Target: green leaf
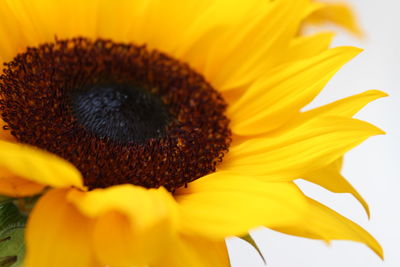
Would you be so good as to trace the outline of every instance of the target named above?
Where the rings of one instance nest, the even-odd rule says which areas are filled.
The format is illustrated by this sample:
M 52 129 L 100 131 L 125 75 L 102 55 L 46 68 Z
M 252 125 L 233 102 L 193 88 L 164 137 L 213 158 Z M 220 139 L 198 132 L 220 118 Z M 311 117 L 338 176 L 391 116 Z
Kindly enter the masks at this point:
M 18 267 L 22 266 L 24 255 L 24 230 L 26 221 L 26 217 L 21 214 L 16 206 L 11 202 L 0 205 L 0 267 Z
M 3 203 L 0 207 L 0 232 L 1 232 L 10 225 L 13 224 L 23 221 L 21 222 L 25 223 L 26 217 L 22 215 L 21 214 L 18 208 L 15 204 L 11 202 Z
M 0 205 L 1 205 L 3 204 L 11 201 L 15 199 L 14 198 L 6 196 L 0 195 Z
M 247 234 L 247 235 L 240 237 L 238 237 L 245 241 L 253 247 L 258 253 L 262 259 L 265 265 L 267 264 L 266 261 L 266 260 L 258 246 L 254 240 L 250 235 L 251 234 Z
M 17 257 L 15 256 L 8 256 L 0 258 L 0 266 L 3 267 L 7 267 L 11 266 L 15 263 L 17 262 Z
M 25 248 L 24 247 L 24 228 L 19 225 L 16 225 L 12 227 L 3 232 L 2 237 L 3 242 L 0 242 L 0 267 L 17 267 L 22 266 L 24 255 Z M 6 236 L 6 238 L 3 237 Z

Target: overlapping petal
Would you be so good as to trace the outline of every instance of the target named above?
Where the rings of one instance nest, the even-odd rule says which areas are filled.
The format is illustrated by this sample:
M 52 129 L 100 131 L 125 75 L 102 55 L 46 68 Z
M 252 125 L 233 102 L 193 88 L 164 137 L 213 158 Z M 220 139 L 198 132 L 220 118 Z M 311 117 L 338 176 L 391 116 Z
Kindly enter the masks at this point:
M 66 201 L 67 189 L 54 189 L 45 194 L 38 202 L 29 218 L 26 233 L 26 237 L 27 253 L 24 266 L 29 267 L 52 267 L 56 266 L 63 267 L 75 267 L 102 266 L 95 264 L 94 260 L 91 241 L 91 229 L 93 226 L 93 222 L 81 214 L 74 205 Z
M 182 227 L 186 233 L 205 235 L 209 238 L 214 239 L 237 235 L 245 235 L 250 229 L 264 225 L 271 227 L 278 225 L 288 225 L 295 224 L 302 219 L 306 205 L 304 198 L 300 191 L 291 182 L 275 183 L 266 183 L 245 175 L 238 176 L 225 172 L 217 172 L 189 184 L 188 188 L 180 190 L 176 197 L 182 218 Z
M 195 267 L 228 267 L 230 266 L 227 248 L 224 240 L 215 241 L 197 236 L 182 236 L 181 240 L 173 245 L 169 254 L 164 257 L 161 262 L 155 264 L 156 267 L 172 266 L 177 267 L 184 267 L 188 266 Z
M 224 91 L 234 89 L 248 84 L 267 71 L 269 67 L 276 65 L 283 56 L 287 49 L 291 40 L 295 34 L 302 19 L 305 15 L 306 11 L 310 4 L 307 0 L 292 1 L 288 0 L 281 1 L 270 1 L 268 6 L 264 10 L 262 4 L 257 6 L 258 12 L 250 13 L 246 19 L 225 32 L 223 36 L 216 41 L 207 56 L 208 61 L 205 66 L 203 73 L 219 91 Z M 241 29 L 238 33 L 237 29 Z
M 232 120 L 232 131 L 239 135 L 255 135 L 264 133 L 281 125 L 299 112 L 299 110 L 315 98 L 334 74 L 347 62 L 359 53 L 361 50 L 357 48 L 347 47 L 341 47 L 328 50 L 314 57 L 281 66 L 265 75 L 250 87 L 238 101 L 230 106 L 228 110 L 228 114 Z
M 319 185 L 330 191 L 337 193 L 350 193 L 360 202 L 369 218 L 370 216 L 370 212 L 369 207 L 367 203 L 357 190 L 345 179 L 341 173 L 341 164 L 343 159 L 342 158 L 338 160 L 323 168 L 305 174 L 302 178 L 308 181 Z
M 293 235 L 316 239 L 321 239 L 326 241 L 337 240 L 350 240 L 363 243 L 369 247 L 378 255 L 383 258 L 383 252 L 382 248 L 376 240 L 366 231 L 361 227 L 355 223 L 316 201 L 309 198 L 308 200 L 310 207 L 308 218 L 304 224 L 300 224 L 296 227 L 277 227 L 276 230 Z
M 41 185 L 47 185 L 53 187 L 66 187 L 73 186 L 81 188 L 83 187 L 81 174 L 72 164 L 57 156 L 39 149 L 25 145 L 3 141 L 0 141 L 0 168 L 5 170 L 9 173 L 23 179 Z M 10 177 L 6 175 L 2 177 Z
M 304 121 L 312 118 L 316 116 L 335 116 L 352 117 L 360 111 L 364 106 L 377 99 L 388 96 L 387 94 L 381 91 L 377 90 L 370 90 L 365 92 L 345 98 L 339 100 L 329 104 L 311 110 L 303 113 L 299 115 L 299 119 Z
M 45 185 L 25 179 L 21 178 L 14 174 L 4 169 L 0 169 L 0 195 L 4 195 L 12 197 L 22 197 L 34 195 L 40 193 L 45 187 Z
M 328 49 L 331 44 L 334 34 L 329 32 L 324 32 L 326 33 L 321 33 L 309 36 L 301 36 L 293 40 L 286 54 L 285 55 L 285 59 L 283 59 L 283 62 L 287 62 L 305 59 L 318 55 L 324 51 Z
M 348 4 L 342 3 L 323 3 L 321 7 L 314 12 L 310 14 L 306 21 L 313 24 L 334 23 L 340 26 L 345 28 L 358 36 L 362 36 L 363 33 L 357 21 L 354 13 L 352 9 Z
M 293 121 L 303 121 L 311 119 L 318 115 L 338 115 L 346 117 L 353 117 L 359 110 L 372 101 L 388 95 L 386 93 L 376 90 L 370 90 L 363 93 L 345 98 L 324 106 L 299 114 L 298 118 Z M 342 157 L 329 165 L 317 170 L 310 172 L 303 176 L 304 179 L 319 185 L 333 192 L 340 193 L 350 193 L 357 199 L 364 208 L 369 218 L 370 215 L 370 211 L 367 203 L 357 190 L 344 178 L 341 173 Z
M 358 145 L 369 137 L 376 135 L 383 134 L 381 130 L 371 124 L 358 120 L 344 117 L 322 116 L 307 121 L 300 125 L 277 132 L 264 137 L 251 139 L 232 147 L 229 153 L 225 156 L 225 160 L 219 167 L 220 169 L 237 173 L 245 173 L 253 175 L 269 176 L 272 179 L 280 179 L 283 177 L 295 179 L 306 173 L 326 166 L 342 156 L 346 152 Z
M 167 253 L 167 248 L 169 248 L 177 238 L 174 234 L 178 226 L 178 216 L 176 204 L 170 193 L 161 188 L 148 190 L 142 187 L 130 185 L 123 185 L 102 189 L 98 189 L 87 192 L 72 191 L 67 198 L 86 216 L 95 219 L 93 242 L 95 253 L 100 262 L 114 266 L 146 266 L 157 261 Z

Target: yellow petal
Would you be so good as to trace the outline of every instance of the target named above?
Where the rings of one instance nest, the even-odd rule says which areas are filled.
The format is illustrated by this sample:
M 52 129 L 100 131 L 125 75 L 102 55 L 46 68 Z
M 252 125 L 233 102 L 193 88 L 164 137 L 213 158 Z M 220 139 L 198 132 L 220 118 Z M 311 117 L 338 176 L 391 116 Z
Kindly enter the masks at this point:
M 82 177 L 78 170 L 71 164 L 65 160 L 60 158 L 55 155 L 39 149 L 25 145 L 1 141 L 0 142 L 0 168 L 8 171 L 19 177 L 39 184 L 52 186 L 53 187 L 62 187 L 73 186 L 82 188 Z
M 292 41 L 288 51 L 285 56 L 285 62 L 294 61 L 309 58 L 315 56 L 328 49 L 335 34 L 331 33 L 320 33 L 310 36 L 303 36 L 299 37 Z
M 69 196 L 69 200 L 73 202 L 80 211 L 87 216 L 92 218 L 96 218 L 96 224 L 94 230 L 94 236 L 95 252 L 101 263 L 113 266 L 142 266 L 150 265 L 156 261 L 158 257 L 162 257 L 166 253 L 165 248 L 170 246 L 177 228 L 178 219 L 176 204 L 169 192 L 162 188 L 149 190 L 139 186 L 126 185 L 112 187 L 105 189 L 98 189 L 88 192 L 83 192 L 73 191 Z
M 370 90 L 365 92 L 342 99 L 321 107 L 313 109 L 304 113 L 300 114 L 301 119 L 304 120 L 317 116 L 325 115 L 339 116 L 348 117 L 352 117 L 358 112 L 366 105 L 371 102 L 377 99 L 388 96 L 387 94 L 378 90 Z
M 180 45 L 183 50 L 187 49 L 191 45 L 200 37 L 202 33 L 212 27 L 215 21 L 202 23 L 202 30 L 191 32 L 193 25 L 197 24 L 198 20 L 204 16 L 209 8 L 213 5 L 215 1 L 206 0 L 202 1 L 182 1 L 178 0 L 164 1 L 127 1 L 127 2 L 133 4 L 133 8 L 127 12 L 123 12 L 126 24 L 130 25 L 131 29 L 129 33 L 134 42 L 138 42 L 141 44 L 147 44 L 150 48 L 154 48 L 171 54 L 176 56 L 176 48 Z M 112 9 L 115 3 L 105 0 Z M 113 16 L 117 16 L 115 21 L 120 21 L 117 11 Z M 109 13 L 109 8 L 104 10 L 104 14 Z M 118 32 L 119 22 L 114 30 Z M 188 42 L 188 35 L 192 39 Z M 111 31 L 109 35 L 113 34 Z
M 45 187 L 44 185 L 33 182 L 29 180 L 23 179 L 6 170 L 0 170 L 0 195 L 4 195 L 13 197 L 17 197 L 31 196 L 40 193 Z
M 281 125 L 298 113 L 300 109 L 313 100 L 319 93 L 335 73 L 347 62 L 359 53 L 362 50 L 352 47 L 340 47 L 328 50 L 312 58 L 287 64 L 280 67 L 265 75 L 250 87 L 242 97 L 228 108 L 228 114 L 232 121 L 231 127 L 233 132 L 239 135 L 255 135 L 264 133 Z
M 104 266 L 145 266 L 154 261 L 154 258 L 160 250 L 156 247 L 153 249 L 141 235 L 138 240 L 134 240 L 137 238 L 133 232 L 130 221 L 123 215 L 117 212 L 108 212 L 99 218 L 94 228 L 93 243 L 96 256 L 103 265 Z M 161 238 L 165 237 L 162 233 L 156 232 L 160 235 L 160 243 L 165 244 L 165 242 Z M 143 242 L 142 247 L 136 242 Z M 148 255 L 152 253 L 155 255 Z M 149 238 L 154 238 L 150 236 Z
M 95 266 L 91 249 L 91 236 L 92 222 L 86 218 L 82 216 L 74 206 L 66 201 L 67 190 L 63 189 L 54 189 L 44 195 L 35 206 L 29 218 L 26 231 L 26 240 L 27 252 L 24 266 L 29 267 L 72 267 L 82 267 Z
M 17 53 L 21 51 L 21 47 L 24 42 L 26 42 L 21 32 L 21 26 L 15 16 L 13 10 L 9 6 L 7 1 L 0 1 L 0 15 L 2 19 L 2 23 L 0 25 L 0 47 L 1 51 L 0 56 L 0 61 L 5 62 L 11 60 Z M 26 29 L 29 31 L 30 28 Z
M 219 165 L 219 169 L 239 173 L 245 173 L 249 175 L 257 175 L 273 177 L 278 176 L 277 179 L 284 177 L 293 179 L 297 178 L 306 173 L 323 167 L 328 165 L 337 159 L 343 156 L 343 154 L 361 143 L 369 137 L 374 135 L 383 134 L 381 130 L 372 125 L 362 121 L 350 118 L 328 116 L 324 117 L 317 117 L 295 128 L 290 128 L 284 131 L 264 137 L 251 139 L 232 147 L 225 157 L 223 162 Z
M 40 43 L 53 41 L 55 36 L 60 39 L 81 36 L 92 38 L 105 38 L 125 42 L 133 42 L 140 45 L 145 43 L 150 49 L 154 48 L 186 60 L 187 56 L 182 56 L 195 45 L 198 40 L 218 28 L 225 27 L 239 20 L 261 3 L 255 0 L 247 1 L 231 0 L 211 1 L 213 0 L 191 1 L 172 0 L 168 1 L 139 1 L 119 0 L 118 4 L 107 0 L 61 0 L 57 1 L 41 0 L 26 1 L 22 0 L 6 0 L 0 2 L 0 14 L 4 22 L 0 26 L 0 37 L 8 42 L 0 43 L 2 50 L 3 60 L 8 61 L 19 52 L 29 46 L 34 46 Z M 208 48 L 203 46 L 202 54 L 203 58 L 207 54 Z
M 310 23 L 319 24 L 329 22 L 334 23 L 347 29 L 357 35 L 363 35 L 362 31 L 359 26 L 356 19 L 351 7 L 346 4 L 341 4 L 343 3 L 337 4 L 334 3 L 330 4 L 326 4 L 322 6 L 309 16 L 307 20 Z
M 353 195 L 360 203 L 364 208 L 369 218 L 370 214 L 369 208 L 367 202 L 363 198 L 351 184 L 341 175 L 340 171 L 340 167 L 342 159 L 340 159 L 321 169 L 316 170 L 305 174 L 302 178 L 308 181 L 319 185 L 333 192 L 338 193 L 349 193 Z
M 229 267 L 230 265 L 225 241 L 214 241 L 205 239 L 201 237 L 184 236 L 170 248 L 170 252 L 165 256 L 167 257 L 161 259 L 162 261 L 153 265 L 156 267 L 163 267 L 167 266 L 176 267 Z
M 278 225 L 296 224 L 299 219 L 303 216 L 304 202 L 303 196 L 299 190 L 291 183 L 284 182 L 280 183 L 268 183 L 245 176 L 232 175 L 225 172 L 217 172 L 190 183 L 186 189 L 182 189 L 177 193 L 176 198 L 179 204 L 182 220 L 183 232 L 190 234 L 197 234 L 207 236 L 214 239 L 223 238 L 229 236 L 240 236 L 244 235 L 251 229 L 264 225 L 270 227 Z
M 363 243 L 369 247 L 379 256 L 383 259 L 383 251 L 377 240 L 361 227 L 353 222 L 318 202 L 308 198 L 310 207 L 308 218 L 303 224 L 299 224 L 298 227 L 284 228 L 274 228 L 277 230 L 288 234 L 315 239 L 321 239 L 326 241 L 337 240 L 350 240 Z
M 215 241 L 201 238 L 188 236 L 189 237 L 183 237 L 183 239 L 187 245 L 193 247 L 200 257 L 204 263 L 202 266 L 215 267 L 230 267 L 229 257 L 226 244 L 224 240 L 219 241 Z
M 96 31 L 96 23 L 97 18 L 95 15 L 98 8 L 98 1 L 88 0 L 84 2 L 76 0 L 71 0 L 67 1 L 63 0 L 58 1 L 40 0 L 34 0 L 28 1 L 20 0 L 5 1 L 12 10 L 20 29 L 20 34 L 26 43 L 21 47 L 25 49 L 29 45 L 37 45 L 40 43 L 53 41 L 55 37 L 60 38 L 68 38 L 80 36 L 84 36 L 89 38 L 93 38 Z
M 254 79 L 267 71 L 269 67 L 276 64 L 283 56 L 290 42 L 298 28 L 300 22 L 309 5 L 309 1 L 299 0 L 297 1 L 285 0 L 279 1 L 260 1 L 253 11 L 249 12 L 248 16 L 233 27 L 218 39 L 208 53 L 208 63 L 203 71 L 205 75 L 215 87 L 222 91 L 234 89 L 252 82 Z

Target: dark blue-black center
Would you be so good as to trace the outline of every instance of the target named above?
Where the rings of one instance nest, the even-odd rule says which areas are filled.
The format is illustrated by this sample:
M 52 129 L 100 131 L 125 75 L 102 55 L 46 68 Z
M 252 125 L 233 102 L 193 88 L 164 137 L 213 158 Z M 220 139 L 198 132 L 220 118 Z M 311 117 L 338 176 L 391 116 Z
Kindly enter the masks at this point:
M 149 139 L 162 137 L 165 133 L 170 117 L 165 106 L 159 97 L 138 86 L 130 84 L 122 84 L 109 82 L 96 85 L 74 91 L 71 98 L 71 105 L 76 118 L 80 124 L 84 126 L 87 130 L 101 138 L 107 138 L 120 143 L 142 143 Z

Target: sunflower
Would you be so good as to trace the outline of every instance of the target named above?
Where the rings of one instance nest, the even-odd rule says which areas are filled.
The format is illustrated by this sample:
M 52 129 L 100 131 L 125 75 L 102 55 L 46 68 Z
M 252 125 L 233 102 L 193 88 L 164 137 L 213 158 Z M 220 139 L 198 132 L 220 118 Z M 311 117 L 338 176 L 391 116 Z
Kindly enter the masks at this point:
M 296 37 L 301 24 L 315 7 L 310 1 L 208 0 L 199 1 L 65 0 L 6 0 L 0 2 L 0 56 L 4 66 L 0 80 L 2 128 L 0 146 L 0 194 L 22 200 L 38 198 L 28 216 L 25 239 L 27 252 L 24 267 L 156 266 L 229 266 L 229 260 L 224 239 L 230 236 L 246 237 L 249 230 L 262 226 L 293 235 L 324 240 L 345 239 L 364 243 L 382 257 L 382 250 L 377 241 L 358 225 L 303 194 L 293 181 L 302 178 L 339 193 L 352 193 L 369 210 L 364 200 L 340 173 L 342 156 L 369 137 L 384 133 L 371 124 L 352 118 L 366 103 L 386 95 L 374 89 L 303 113 L 302 108 L 312 101 L 340 67 L 358 54 L 360 49 L 352 47 L 329 48 L 331 34 L 319 34 L 307 37 Z
M 321 24 L 332 23 L 337 25 L 346 29 L 350 32 L 358 36 L 362 36 L 363 32 L 358 23 L 355 15 L 352 8 L 349 4 L 342 2 L 329 1 L 325 0 L 318 1 L 314 11 L 310 13 L 310 14 L 305 21 L 307 25 L 308 24 L 321 25 Z

